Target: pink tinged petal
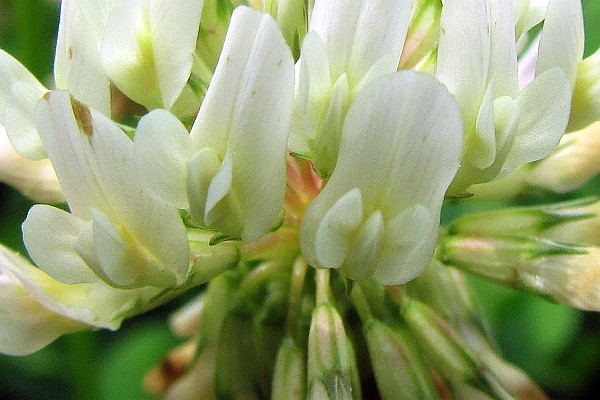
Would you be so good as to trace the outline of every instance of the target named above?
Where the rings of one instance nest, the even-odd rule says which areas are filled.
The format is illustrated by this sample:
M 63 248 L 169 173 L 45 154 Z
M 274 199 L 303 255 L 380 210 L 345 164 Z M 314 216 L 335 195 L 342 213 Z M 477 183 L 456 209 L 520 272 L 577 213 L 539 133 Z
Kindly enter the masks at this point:
M 9 54 L 0 49 L 0 124 L 5 127 L 9 138 L 16 151 L 27 158 L 37 160 L 46 158 L 46 154 L 37 133 L 34 121 L 34 111 L 37 103 L 48 90 L 21 64 Z
M 152 110 L 140 120 L 134 138 L 134 149 L 138 168 L 144 173 L 146 186 L 152 193 L 166 202 L 182 209 L 188 208 L 188 202 L 186 194 L 187 162 L 194 157 L 194 148 L 188 132 L 181 122 L 172 114 L 164 110 Z
M 577 63 L 583 58 L 584 44 L 583 17 L 580 0 L 550 0 L 547 8 L 547 12 L 540 41 L 536 69 L 536 75 L 539 75 L 555 67 L 560 67 L 567 76 L 572 89 L 574 85 L 577 73 Z
M 101 210 L 109 219 L 126 243 L 144 254 L 150 254 L 148 267 L 153 268 L 151 260 L 156 260 L 175 276 L 179 285 L 185 280 L 189 264 L 189 251 L 185 230 L 177 209 L 150 195 L 144 185 L 144 174 L 138 170 L 133 149 L 133 143 L 110 119 L 78 102 L 64 92 L 53 92 L 40 103 L 36 114 L 41 137 L 54 164 L 72 212 L 78 217 L 88 221 L 93 218 L 93 209 Z M 139 271 L 141 277 L 147 272 Z M 97 249 L 98 254 L 102 255 L 101 249 Z
M 339 267 L 354 277 L 366 277 L 368 273 L 361 273 L 354 260 L 369 260 L 366 266 L 382 284 L 396 284 L 405 282 L 418 274 L 432 256 L 436 245 L 440 211 L 445 191 L 457 170 L 462 146 L 462 124 L 457 106 L 450 94 L 441 84 L 428 75 L 412 72 L 402 72 L 380 78 L 359 93 L 347 113 L 340 145 L 338 163 L 328 183 L 307 209 L 301 229 L 301 247 L 303 254 L 312 265 L 319 267 Z M 400 234 L 400 226 L 411 226 L 421 233 L 412 239 Z M 359 244 L 352 241 L 364 237 L 370 231 L 374 236 Z M 332 241 L 338 245 L 326 249 Z M 354 259 L 346 261 L 349 253 Z
M 221 161 L 230 156 L 230 165 L 222 165 L 223 172 L 218 174 L 220 183 L 210 184 L 206 199 L 211 201 L 211 206 L 224 197 L 221 191 L 225 188 L 227 169 L 231 170 L 230 189 L 236 200 L 233 211 L 238 207 L 242 231 L 221 232 L 234 236 L 240 236 L 248 240 L 256 239 L 271 228 L 280 212 L 285 189 L 286 153 L 287 138 L 290 124 L 294 85 L 294 72 L 292 55 L 275 22 L 268 16 L 244 7 L 238 7 L 234 12 L 219 62 L 198 116 L 192 129 L 191 135 L 196 147 L 213 149 Z M 219 224 L 231 224 L 226 221 L 212 220 L 212 227 L 220 230 Z M 205 212 L 210 212 L 207 205 Z
M 526 86 L 534 79 L 535 75 L 535 70 L 537 61 L 539 44 L 539 35 L 533 42 L 530 46 L 520 58 L 518 64 L 518 70 L 519 90 L 522 90 Z
M 73 95 L 92 107 L 109 116 L 111 108 L 110 82 L 102 67 L 100 59 L 100 48 L 102 36 L 110 12 L 121 0 L 108 0 L 104 1 L 92 0 L 63 0 L 61 4 L 60 20 L 57 41 L 56 54 L 54 62 L 54 71 L 56 88 L 69 90 Z
M 473 128 L 488 82 L 491 47 L 489 29 L 489 10 L 487 6 L 487 1 L 475 0 L 449 0 L 444 3 L 440 20 L 441 26 L 435 77 L 444 84 L 455 97 L 460 107 L 464 120 L 464 124 L 467 131 Z
M 323 41 L 329 56 L 332 80 L 337 80 L 342 73 L 347 72 L 350 87 L 357 85 L 367 73 L 369 69 L 383 57 L 391 57 L 389 64 L 391 68 L 387 73 L 394 71 L 398 66 L 408 27 L 413 2 L 398 0 L 389 1 L 381 0 L 353 0 L 344 2 L 326 1 L 317 1 L 313 10 L 308 30 L 317 32 Z

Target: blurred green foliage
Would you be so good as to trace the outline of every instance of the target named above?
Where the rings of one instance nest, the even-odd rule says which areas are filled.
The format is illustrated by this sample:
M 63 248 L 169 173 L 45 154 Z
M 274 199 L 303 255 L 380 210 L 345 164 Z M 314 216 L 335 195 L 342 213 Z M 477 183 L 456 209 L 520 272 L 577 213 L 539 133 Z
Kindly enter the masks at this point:
M 52 399 L 121 400 L 152 399 L 156 397 L 143 393 L 142 382 L 145 373 L 160 361 L 178 341 L 168 330 L 165 318 L 177 305 L 169 305 L 153 312 L 126 322 L 118 332 L 86 332 L 63 337 L 45 349 L 33 355 L 19 358 L 0 356 L 0 399 Z M 600 316 L 595 313 L 585 313 L 525 294 L 501 287 L 478 278 L 472 278 L 475 291 L 489 315 L 490 324 L 500 349 L 507 359 L 523 368 L 556 399 L 570 399 L 583 398 L 591 393 L 600 375 Z M 0 0 L 0 47 L 12 54 L 31 70 L 42 82 L 51 82 L 53 51 L 58 15 L 58 1 L 46 0 Z M 24 252 L 21 240 L 20 225 L 32 203 L 10 188 L 0 184 L 0 241 L 18 251 Z M 600 2 L 596 0 L 583 0 L 586 26 L 586 56 L 600 47 Z M 447 221 L 458 215 L 476 209 L 498 207 L 499 203 L 473 205 L 461 205 L 445 211 L 444 216 Z M 600 195 L 600 180 L 595 179 L 573 196 Z M 523 202 L 538 202 L 559 200 L 565 197 L 548 195 L 541 197 L 519 199 Z

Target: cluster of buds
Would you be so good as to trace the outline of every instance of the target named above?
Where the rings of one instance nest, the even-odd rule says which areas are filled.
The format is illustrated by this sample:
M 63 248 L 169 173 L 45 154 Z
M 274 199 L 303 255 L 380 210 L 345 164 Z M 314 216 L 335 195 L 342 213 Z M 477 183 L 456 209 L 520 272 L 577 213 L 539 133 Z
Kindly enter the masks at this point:
M 43 204 L 34 204 L 21 228 L 28 258 L 0 246 L 0 352 L 15 355 L 34 353 L 64 334 L 92 328 L 117 329 L 123 321 L 193 290 L 200 296 L 174 316 L 170 325 L 186 341 L 146 376 L 146 389 L 171 399 L 210 398 L 279 399 L 445 399 L 449 398 L 544 399 L 544 394 L 524 373 L 502 360 L 495 350 L 480 308 L 469 290 L 464 271 L 587 310 L 600 310 L 600 233 L 595 200 L 470 214 L 440 228 L 441 208 L 449 202 L 495 190 L 504 183 L 571 190 L 597 173 L 599 166 L 574 168 L 571 176 L 551 176 L 546 171 L 579 155 L 600 116 L 598 55 L 583 59 L 583 21 L 580 0 L 347 0 L 280 0 L 239 2 L 232 0 L 62 0 L 52 91 L 46 88 L 10 55 L 0 50 L 0 124 L 5 132 L 0 178 Z

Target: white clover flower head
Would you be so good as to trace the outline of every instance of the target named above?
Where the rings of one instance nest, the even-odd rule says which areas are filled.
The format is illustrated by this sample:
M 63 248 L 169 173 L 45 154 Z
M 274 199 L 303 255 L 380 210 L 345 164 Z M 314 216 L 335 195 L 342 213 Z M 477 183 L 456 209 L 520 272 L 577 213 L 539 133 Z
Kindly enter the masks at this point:
M 188 340 L 146 377 L 145 388 L 172 398 L 351 398 L 444 397 L 544 395 L 527 377 L 496 355 L 463 271 L 585 309 L 600 310 L 596 202 L 502 209 L 463 216 L 442 228 L 442 207 L 481 189 L 495 190 L 494 180 L 515 170 L 514 187 L 533 185 L 536 170 L 547 187 L 571 190 L 597 173 L 595 166 L 580 167 L 574 176 L 546 172 L 571 161 L 567 154 L 584 146 L 593 159 L 594 152 L 586 130 L 564 137 L 573 146 L 556 148 L 567 128 L 588 120 L 576 116 L 576 111 L 595 107 L 583 85 L 597 86 L 596 56 L 583 60 L 582 14 L 580 0 L 446 0 L 250 1 L 246 7 L 233 0 L 62 0 L 55 64 L 55 90 L 47 90 L 15 58 L 0 50 L 0 130 L 7 129 L 7 147 L 30 160 L 0 163 L 0 178 L 22 189 L 34 186 L 31 198 L 65 200 L 63 205 L 34 204 L 21 228 L 29 260 L 0 245 L 0 352 L 20 355 L 37 351 L 61 335 L 88 328 L 118 329 L 123 321 L 193 290 L 196 300 L 170 320 L 174 331 Z M 42 178 L 42 168 L 53 168 L 49 184 L 60 196 L 48 196 L 48 186 L 32 184 Z M 544 22 L 539 37 L 530 40 L 528 31 Z M 25 165 L 33 172 L 24 180 L 17 180 Z M 174 363 L 178 370 L 171 376 L 163 368 Z M 372 372 L 361 373 L 365 359 Z M 570 236 L 580 243 L 565 244 Z

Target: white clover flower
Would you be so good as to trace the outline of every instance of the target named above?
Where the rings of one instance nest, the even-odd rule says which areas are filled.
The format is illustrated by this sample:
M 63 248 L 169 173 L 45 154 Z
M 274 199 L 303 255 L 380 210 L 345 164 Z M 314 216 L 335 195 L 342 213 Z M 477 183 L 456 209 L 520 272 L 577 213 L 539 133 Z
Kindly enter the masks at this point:
M 88 108 L 65 92 L 52 91 L 40 103 L 36 112 L 38 130 L 45 148 L 55 168 L 72 214 L 49 206 L 37 205 L 32 208 L 23 226 L 25 244 L 32 258 L 43 270 L 56 279 L 65 283 L 91 282 L 97 276 L 118 287 L 136 287 L 148 285 L 167 287 L 182 284 L 187 277 L 189 265 L 189 248 L 184 227 L 177 210 L 168 208 L 160 201 L 150 196 L 144 188 L 142 175 L 138 173 L 134 158 L 133 143 L 113 122 L 99 113 Z
M 221 57 L 205 99 L 189 134 L 178 120 L 160 111 L 148 114 L 140 123 L 139 132 L 135 139 L 139 162 L 144 170 L 152 171 L 149 184 L 159 196 L 179 208 L 189 208 L 193 219 L 202 226 L 215 229 L 226 235 L 251 240 L 258 239 L 274 225 L 280 213 L 285 189 L 286 147 L 291 114 L 293 83 L 293 63 L 291 53 L 272 18 L 241 6 L 234 12 Z
M 307 33 L 302 45 L 300 58 L 296 65 L 296 99 L 290 145 L 292 151 L 309 156 L 320 174 L 326 176 L 332 172 L 336 163 L 345 115 L 355 95 L 371 81 L 397 70 L 408 26 L 412 4 L 408 1 L 375 1 L 353 0 L 345 2 L 317 1 L 312 13 Z
M 462 125 L 456 104 L 445 88 L 428 75 L 407 71 L 386 76 L 370 84 L 357 95 L 346 116 L 336 168 L 322 191 L 307 209 L 301 232 L 301 246 L 303 254 L 313 266 L 337 268 L 353 279 L 374 278 L 384 284 L 400 284 L 414 278 L 430 260 L 436 245 L 440 211 L 444 194 L 458 167 L 462 141 Z
M 535 72 L 536 78 L 523 89 L 519 90 L 517 72 L 517 53 L 515 32 L 516 6 L 514 0 L 475 0 L 467 3 L 456 1 L 446 1 L 442 9 L 440 42 L 435 76 L 448 87 L 460 106 L 466 136 L 461 166 L 449 192 L 453 194 L 464 192 L 470 185 L 489 181 L 501 174 L 506 174 L 519 165 L 545 157 L 556 147 L 567 126 L 571 105 L 571 95 L 575 81 L 577 63 L 583 54 L 583 32 L 581 4 L 578 0 L 551 0 L 545 9 L 544 27 L 540 39 Z

